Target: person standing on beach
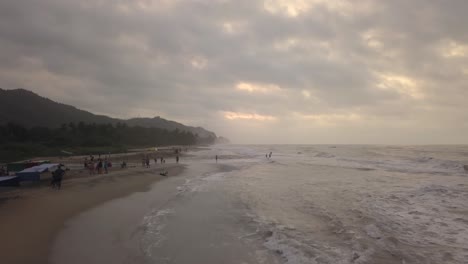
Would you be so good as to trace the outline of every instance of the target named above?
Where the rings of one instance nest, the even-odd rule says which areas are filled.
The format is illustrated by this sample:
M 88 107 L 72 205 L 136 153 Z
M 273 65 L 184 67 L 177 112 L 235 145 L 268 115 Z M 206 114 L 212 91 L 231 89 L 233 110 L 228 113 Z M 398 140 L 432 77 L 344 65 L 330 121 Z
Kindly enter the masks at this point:
M 59 191 L 61 188 L 61 182 L 65 173 L 66 172 L 62 169 L 62 165 L 58 165 L 60 166 L 52 173 L 52 188 L 57 188 Z
M 109 163 L 107 159 L 108 158 L 105 158 L 103 166 L 104 166 L 104 173 L 107 174 L 108 174 L 108 169 Z
M 162 158 L 164 157 L 160 157 L 160 161 L 162 165 L 164 159 Z
M 176 163 L 179 163 L 179 156 L 177 154 L 176 159 Z
M 101 159 L 98 159 L 97 170 L 98 170 L 98 174 L 102 174 L 103 163 Z
M 215 156 L 216 164 L 218 161 L 218 155 Z
M 93 160 L 92 160 L 88 163 L 88 167 L 89 173 L 90 175 L 94 175 L 95 173 L 95 164 Z
M 51 186 L 54 190 L 57 186 L 57 176 L 56 172 L 58 169 L 57 170 L 52 172 L 52 175 Z

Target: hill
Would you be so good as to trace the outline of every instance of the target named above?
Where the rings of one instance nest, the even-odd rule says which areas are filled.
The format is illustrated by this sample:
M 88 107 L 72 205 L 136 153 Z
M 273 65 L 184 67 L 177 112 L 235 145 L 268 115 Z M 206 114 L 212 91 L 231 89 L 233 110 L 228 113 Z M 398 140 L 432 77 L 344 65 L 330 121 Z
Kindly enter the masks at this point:
M 216 134 L 201 127 L 195 127 L 187 126 L 177 122 L 164 119 L 160 117 L 148 118 L 133 118 L 128 120 L 113 118 L 101 115 L 97 115 L 87 111 L 82 110 L 72 106 L 56 102 L 44 97 L 38 95 L 28 90 L 23 89 L 5 90 L 0 88 L 0 125 L 12 122 L 29 128 L 43 126 L 41 127 L 56 128 L 63 124 L 85 122 L 83 123 L 111 124 L 124 123 L 130 126 L 139 126 L 149 128 L 159 128 L 171 131 L 176 130 L 190 132 L 200 138 L 200 143 L 213 143 L 217 138 Z
M 177 129 L 181 131 L 187 131 L 197 135 L 202 138 L 216 138 L 216 134 L 201 127 L 196 127 L 186 126 L 182 124 L 177 122 L 164 119 L 158 116 L 153 118 L 135 118 L 129 119 L 125 121 L 127 125 L 131 126 L 152 127 L 162 128 L 167 130 L 172 131 Z

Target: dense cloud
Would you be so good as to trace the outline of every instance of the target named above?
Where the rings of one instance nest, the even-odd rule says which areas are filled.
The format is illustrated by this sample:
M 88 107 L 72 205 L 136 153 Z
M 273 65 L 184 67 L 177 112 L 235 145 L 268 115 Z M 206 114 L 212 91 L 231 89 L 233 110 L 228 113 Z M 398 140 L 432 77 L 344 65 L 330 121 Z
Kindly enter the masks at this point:
M 468 23 L 468 2 L 463 0 L 389 0 L 385 1 L 303 0 L 105 0 L 83 1 L 45 0 L 7 0 L 0 3 L 0 88 L 28 88 L 44 96 L 91 111 L 118 117 L 161 116 L 190 124 L 204 126 L 241 143 L 467 143 L 468 125 L 468 38 L 465 27 Z

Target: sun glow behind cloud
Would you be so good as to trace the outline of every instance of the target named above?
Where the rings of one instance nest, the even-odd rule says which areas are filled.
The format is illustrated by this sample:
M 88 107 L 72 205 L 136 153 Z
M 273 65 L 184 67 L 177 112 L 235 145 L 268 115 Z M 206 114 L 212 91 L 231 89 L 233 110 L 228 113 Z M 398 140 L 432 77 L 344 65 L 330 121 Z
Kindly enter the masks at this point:
M 279 13 L 287 15 L 287 16 L 296 17 L 302 13 L 307 11 L 310 7 L 311 3 L 310 2 L 312 1 L 304 0 L 265 0 L 264 3 L 264 9 L 269 12 L 273 14 L 275 14 Z
M 447 41 L 442 45 L 441 50 L 442 56 L 447 57 L 445 58 L 463 57 L 467 57 L 468 55 L 468 45 L 463 43 L 459 43 L 455 41 L 451 40 Z
M 243 33 L 248 24 L 246 22 L 240 21 L 226 21 L 221 24 L 222 31 L 227 34 L 232 35 Z
M 377 83 L 377 88 L 384 90 L 391 90 L 395 91 L 400 94 L 415 99 L 423 99 L 424 95 L 417 80 L 411 78 L 407 76 L 393 74 L 385 73 L 377 73 L 379 80 L 378 85 Z
M 241 91 L 245 91 L 251 93 L 265 93 L 263 94 L 272 93 L 278 93 L 282 91 L 282 90 L 278 85 L 272 84 L 259 84 L 253 83 L 241 82 L 236 85 L 236 89 Z
M 380 40 L 380 33 L 375 30 L 369 30 L 361 34 L 361 38 L 366 45 L 370 48 L 375 50 L 379 50 L 383 48 L 384 47 L 384 43 Z
M 191 66 L 196 69 L 200 70 L 204 69 L 207 65 L 208 62 L 204 57 L 200 56 L 194 56 L 190 61 Z
M 277 118 L 273 116 L 267 115 L 262 115 L 254 113 L 253 113 L 231 112 L 227 111 L 223 113 L 224 117 L 225 118 L 229 120 L 246 120 L 265 121 L 273 121 L 277 120 Z
M 365 0 L 357 1 L 335 0 L 263 0 L 263 6 L 266 11 L 272 14 L 279 14 L 284 15 L 290 17 L 298 17 L 305 14 L 316 6 L 320 6 L 324 7 L 333 12 L 340 15 L 347 16 L 351 14 L 358 13 L 369 13 L 373 8 L 375 4 L 371 1 Z
M 319 125 L 327 126 L 332 125 L 339 125 L 340 123 L 349 122 L 355 122 L 363 120 L 362 116 L 356 113 L 336 113 L 314 114 L 294 113 L 293 116 L 297 118 L 298 119 L 305 121 L 310 121 L 314 122 Z

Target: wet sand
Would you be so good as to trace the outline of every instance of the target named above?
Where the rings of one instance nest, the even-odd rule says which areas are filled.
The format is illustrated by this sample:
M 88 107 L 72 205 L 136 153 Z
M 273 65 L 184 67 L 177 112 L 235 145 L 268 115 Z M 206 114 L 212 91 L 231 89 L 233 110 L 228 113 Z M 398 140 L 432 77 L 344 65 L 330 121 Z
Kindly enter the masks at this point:
M 90 176 L 84 171 L 68 172 L 62 184 L 62 190 L 58 191 L 52 189 L 44 183 L 34 187 L 29 186 L 13 189 L 2 189 L 0 193 L 0 244 L 2 263 L 17 264 L 35 263 L 39 264 L 48 263 L 48 257 L 53 239 L 62 228 L 67 220 L 86 210 L 116 198 L 126 196 L 132 193 L 149 190 L 151 183 L 168 178 L 159 175 L 160 171 L 167 170 L 170 177 L 179 174 L 185 167 L 181 165 L 169 164 L 147 168 L 135 167 L 121 170 L 117 169 L 109 174 Z
M 90 264 L 111 263 L 221 263 L 231 264 L 246 263 L 279 263 L 275 255 L 267 251 L 259 241 L 250 242 L 241 238 L 249 235 L 255 230 L 246 230 L 242 220 L 245 208 L 235 198 L 227 194 L 222 181 L 216 181 L 216 175 L 222 175 L 233 168 L 223 165 L 197 162 L 189 164 L 181 175 L 156 183 L 146 192 L 132 194 L 121 199 L 116 199 L 81 214 L 67 221 L 65 228 L 56 237 L 50 259 L 50 263 L 64 263 L 73 264 L 86 263 Z

